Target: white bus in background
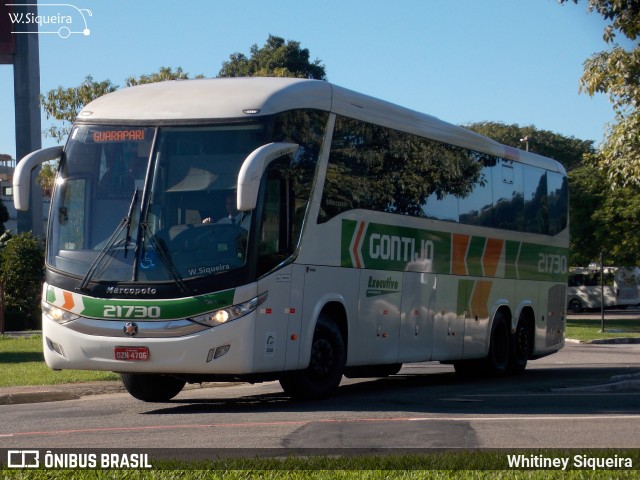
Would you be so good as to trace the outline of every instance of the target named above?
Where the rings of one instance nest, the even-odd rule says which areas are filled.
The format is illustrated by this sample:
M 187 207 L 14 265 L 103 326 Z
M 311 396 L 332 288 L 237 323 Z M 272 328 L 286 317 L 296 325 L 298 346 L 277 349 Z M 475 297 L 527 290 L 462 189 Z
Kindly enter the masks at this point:
M 119 372 L 129 393 L 144 401 L 165 401 L 178 394 L 186 382 L 279 380 L 286 394 L 311 399 L 332 394 L 344 375 L 356 378 L 397 374 L 403 363 L 433 360 L 454 364 L 458 372 L 522 372 L 529 360 L 555 352 L 564 346 L 568 240 L 568 198 L 566 173 L 559 162 L 509 147 L 440 120 L 320 81 L 273 78 L 237 78 L 164 82 L 123 89 L 94 100 L 80 112 L 66 145 L 32 153 L 19 163 L 14 179 L 16 207 L 28 208 L 30 172 L 39 162 L 61 158 L 50 211 L 43 304 L 44 359 L 52 369 L 89 369 Z
M 602 299 L 604 295 L 604 305 L 605 309 L 620 308 L 625 308 L 629 306 L 635 306 L 640 304 L 640 269 L 633 267 L 604 267 L 604 289 L 601 288 L 601 275 L 599 266 L 591 265 L 587 268 L 570 268 L 567 293 L 567 309 L 574 314 L 589 310 L 601 309 Z

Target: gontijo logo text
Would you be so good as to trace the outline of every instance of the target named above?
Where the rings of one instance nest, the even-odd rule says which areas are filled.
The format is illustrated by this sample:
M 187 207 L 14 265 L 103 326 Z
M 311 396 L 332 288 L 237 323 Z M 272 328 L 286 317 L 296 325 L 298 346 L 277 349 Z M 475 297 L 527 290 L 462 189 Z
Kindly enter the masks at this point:
M 343 220 L 341 235 L 341 265 L 345 267 L 377 270 L 425 272 L 466 276 L 523 279 L 562 282 L 566 281 L 568 250 L 564 248 L 467 234 L 442 232 L 361 221 Z

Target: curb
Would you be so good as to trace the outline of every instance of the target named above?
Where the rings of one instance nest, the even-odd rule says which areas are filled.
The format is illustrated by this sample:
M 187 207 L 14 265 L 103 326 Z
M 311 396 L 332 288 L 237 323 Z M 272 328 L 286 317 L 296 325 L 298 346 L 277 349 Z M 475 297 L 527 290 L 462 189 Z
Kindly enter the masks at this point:
M 620 344 L 640 344 L 640 337 L 616 337 L 618 338 L 605 339 L 581 340 L 566 338 L 565 342 L 569 343 L 582 344 L 591 344 L 600 345 L 609 344 L 613 345 Z
M 84 396 L 114 393 L 120 393 L 125 391 L 123 385 L 118 381 L 102 381 L 96 382 L 63 384 L 46 386 L 21 386 L 0 388 L 0 405 L 5 405 L 48 402 L 52 401 L 71 400 L 78 399 Z
M 67 400 L 76 400 L 86 396 L 119 393 L 125 393 L 126 391 L 123 385 L 120 381 L 98 381 L 95 382 L 63 384 L 47 386 L 28 386 L 6 387 L 0 388 L 0 405 L 11 405 L 49 402 Z M 182 391 L 206 388 L 217 388 L 244 384 L 244 382 L 208 382 L 201 384 L 186 384 Z

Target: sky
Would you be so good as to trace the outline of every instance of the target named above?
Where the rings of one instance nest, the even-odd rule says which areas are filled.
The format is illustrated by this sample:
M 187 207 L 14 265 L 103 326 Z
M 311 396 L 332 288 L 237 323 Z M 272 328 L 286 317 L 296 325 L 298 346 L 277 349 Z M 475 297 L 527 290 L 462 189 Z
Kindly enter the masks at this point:
M 98 81 L 107 79 L 122 87 L 127 77 L 157 72 L 161 66 L 181 68 L 192 76 L 215 77 L 232 52 L 248 54 L 252 44 L 263 45 L 269 34 L 300 42 L 310 52 L 311 60 L 320 59 L 325 67 L 329 82 L 429 114 L 454 124 L 490 121 L 528 125 L 584 140 L 603 141 L 606 125 L 615 118 L 606 95 L 589 96 L 578 92 L 584 61 L 592 54 L 609 48 L 601 38 L 605 23 L 597 13 L 588 14 L 586 3 L 559 5 L 556 0 L 117 0 L 70 0 L 75 8 L 91 10 L 91 17 L 85 14 L 89 35 L 72 34 L 65 38 L 48 32 L 55 26 L 43 24 L 40 33 L 41 92 L 80 85 L 88 74 Z M 13 100 L 13 66 L 0 64 L 0 152 L 16 156 Z M 39 15 L 73 15 L 73 29 L 84 30 L 80 17 L 72 8 L 55 6 L 40 0 Z M 43 136 L 43 147 L 55 145 L 53 140 Z

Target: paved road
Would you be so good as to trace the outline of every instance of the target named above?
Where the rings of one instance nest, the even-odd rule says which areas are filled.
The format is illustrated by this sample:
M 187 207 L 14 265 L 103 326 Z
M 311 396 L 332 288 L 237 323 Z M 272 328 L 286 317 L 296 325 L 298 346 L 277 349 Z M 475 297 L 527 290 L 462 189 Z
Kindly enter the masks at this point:
M 0 406 L 0 448 L 141 448 L 332 448 L 533 448 L 573 447 L 582 448 L 640 448 L 640 345 L 593 345 L 571 344 L 557 354 L 532 362 L 524 375 L 502 379 L 469 380 L 456 376 L 450 366 L 433 363 L 409 364 L 396 376 L 387 379 L 345 380 L 336 396 L 326 401 L 294 402 L 284 396 L 276 383 L 185 390 L 169 404 L 142 403 L 123 393 L 96 395 L 73 400 Z

